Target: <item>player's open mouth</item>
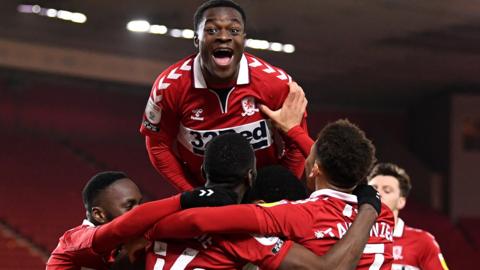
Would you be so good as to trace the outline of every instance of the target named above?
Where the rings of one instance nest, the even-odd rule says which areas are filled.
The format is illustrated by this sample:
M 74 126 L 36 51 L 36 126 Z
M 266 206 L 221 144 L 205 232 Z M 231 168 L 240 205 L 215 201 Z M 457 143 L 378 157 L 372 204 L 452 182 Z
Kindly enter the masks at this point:
M 220 66 L 226 66 L 230 64 L 232 62 L 233 58 L 233 52 L 231 49 L 227 48 L 218 48 L 220 49 L 215 49 L 212 56 L 215 63 Z

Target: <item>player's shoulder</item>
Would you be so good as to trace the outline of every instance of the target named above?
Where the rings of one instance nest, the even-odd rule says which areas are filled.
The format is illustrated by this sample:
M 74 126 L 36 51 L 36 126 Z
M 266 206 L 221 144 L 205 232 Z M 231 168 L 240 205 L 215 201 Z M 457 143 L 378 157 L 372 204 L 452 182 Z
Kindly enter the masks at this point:
M 70 250 L 76 250 L 91 247 L 94 235 L 98 227 L 94 227 L 87 225 L 80 225 L 65 232 L 62 236 L 59 241 L 59 246 L 62 246 L 63 249 L 67 251 Z
M 395 221 L 393 212 L 386 204 L 382 203 L 381 203 L 381 209 L 380 214 L 377 219 L 377 220 L 390 223 L 393 227 L 395 223 Z
M 258 57 L 248 53 L 245 53 L 249 68 L 251 78 L 253 83 L 257 83 L 262 82 L 267 85 L 276 86 L 284 86 L 292 80 L 292 79 L 288 73 L 282 69 L 273 65 Z
M 405 230 L 404 228 L 405 233 L 412 237 L 412 238 L 414 237 L 416 239 L 427 240 L 432 241 L 430 240 L 435 240 L 435 238 L 432 234 L 427 231 L 421 229 L 408 226 L 405 226 Z
M 195 57 L 195 55 L 191 55 L 184 58 L 168 67 L 161 73 L 156 78 L 154 87 L 160 90 L 164 90 L 170 88 L 172 88 L 177 85 L 181 84 L 186 83 L 190 84 L 192 76 L 191 75 L 193 69 L 193 65 Z

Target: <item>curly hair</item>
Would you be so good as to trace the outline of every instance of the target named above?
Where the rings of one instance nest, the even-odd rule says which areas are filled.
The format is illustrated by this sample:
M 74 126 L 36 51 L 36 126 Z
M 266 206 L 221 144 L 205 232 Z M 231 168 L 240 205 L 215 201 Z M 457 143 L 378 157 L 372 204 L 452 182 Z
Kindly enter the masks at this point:
M 375 148 L 371 141 L 366 137 L 364 132 L 358 127 L 346 119 L 330 123 L 322 129 L 315 144 L 316 150 L 316 161 L 321 165 L 329 179 L 327 180 L 332 184 L 340 188 L 351 188 L 361 182 L 366 181 L 367 176 L 375 162 Z
M 401 196 L 407 198 L 410 192 L 412 187 L 410 178 L 404 169 L 397 165 L 392 163 L 378 163 L 372 170 L 368 178 L 370 180 L 379 175 L 390 176 L 394 177 L 399 182 L 399 186 L 401 194 Z

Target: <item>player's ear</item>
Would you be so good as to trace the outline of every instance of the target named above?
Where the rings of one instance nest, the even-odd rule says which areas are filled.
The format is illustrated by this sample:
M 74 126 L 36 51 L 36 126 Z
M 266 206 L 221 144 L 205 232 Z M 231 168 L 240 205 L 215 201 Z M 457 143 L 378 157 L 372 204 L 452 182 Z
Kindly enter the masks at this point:
M 205 172 L 203 164 L 201 166 L 201 174 L 204 179 L 207 180 L 206 172 Z
M 399 210 L 403 209 L 406 205 L 406 198 L 402 196 L 401 196 L 397 202 L 397 209 Z
M 256 180 L 257 172 L 255 168 L 254 169 L 250 169 L 248 172 L 247 183 L 246 183 L 248 187 L 252 188 L 255 180 Z
M 199 42 L 198 35 L 196 32 L 194 35 L 193 41 L 195 48 L 197 48 L 198 50 L 199 46 Z
M 91 216 L 96 223 L 101 224 L 107 223 L 109 221 L 105 212 L 101 207 L 95 206 L 96 207 L 92 207 Z
M 309 177 L 312 178 L 314 178 L 321 174 L 322 172 L 320 168 L 318 163 L 316 162 L 314 162 L 314 163 L 311 170 Z

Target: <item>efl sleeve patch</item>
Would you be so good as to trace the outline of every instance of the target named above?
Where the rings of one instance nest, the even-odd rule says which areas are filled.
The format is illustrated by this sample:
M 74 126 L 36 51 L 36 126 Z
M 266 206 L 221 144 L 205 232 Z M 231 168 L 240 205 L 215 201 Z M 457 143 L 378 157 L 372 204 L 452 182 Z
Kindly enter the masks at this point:
M 149 99 L 145 110 L 145 115 L 147 119 L 151 124 L 155 124 L 155 125 L 159 123 L 161 119 L 161 107 L 155 104 L 153 100 L 151 99 Z

